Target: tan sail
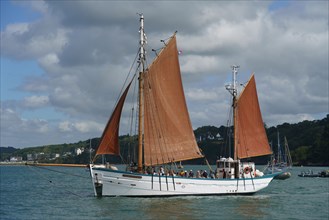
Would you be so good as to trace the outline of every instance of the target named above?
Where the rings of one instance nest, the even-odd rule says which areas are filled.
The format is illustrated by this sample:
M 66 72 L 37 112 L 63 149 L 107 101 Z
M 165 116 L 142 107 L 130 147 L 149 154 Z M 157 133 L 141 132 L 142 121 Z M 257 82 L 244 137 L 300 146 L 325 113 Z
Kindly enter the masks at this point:
M 252 75 L 248 83 L 240 95 L 236 102 L 235 115 L 235 153 L 236 157 L 240 159 L 259 156 L 265 155 L 272 154 L 268 141 L 265 130 L 263 122 L 259 105 L 254 75 Z
M 99 145 L 96 152 L 94 161 L 97 155 L 107 154 L 118 155 L 120 154 L 119 137 L 119 127 L 122 109 L 126 97 L 131 83 L 130 83 L 125 90 L 117 104 L 114 110 L 110 119 L 107 124 L 106 128 L 105 128 Z
M 144 165 L 147 166 L 173 162 L 187 160 L 202 157 L 196 142 L 191 123 L 187 109 L 180 72 L 176 39 L 175 34 L 144 74 Z

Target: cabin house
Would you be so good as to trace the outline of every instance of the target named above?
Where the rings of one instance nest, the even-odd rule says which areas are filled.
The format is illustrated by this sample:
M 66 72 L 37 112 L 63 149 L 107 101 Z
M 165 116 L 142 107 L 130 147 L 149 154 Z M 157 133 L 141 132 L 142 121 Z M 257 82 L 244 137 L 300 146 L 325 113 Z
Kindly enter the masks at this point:
M 219 133 L 217 133 L 216 138 L 218 140 L 223 140 L 223 139 Z
M 21 162 L 22 161 L 22 157 L 16 156 L 18 157 L 10 157 L 10 162 Z
M 82 154 L 83 151 L 84 153 L 84 148 L 76 148 L 75 150 L 75 154 L 78 155 Z
M 27 161 L 33 161 L 35 158 L 33 154 L 27 154 Z

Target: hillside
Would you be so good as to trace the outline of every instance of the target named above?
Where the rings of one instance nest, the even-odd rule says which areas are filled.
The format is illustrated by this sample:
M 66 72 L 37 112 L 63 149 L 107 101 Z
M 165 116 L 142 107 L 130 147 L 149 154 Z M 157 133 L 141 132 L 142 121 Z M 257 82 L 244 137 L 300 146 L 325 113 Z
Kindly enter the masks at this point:
M 329 165 L 329 114 L 323 120 L 305 121 L 299 123 L 293 124 L 286 123 L 273 127 L 266 128 L 268 138 L 273 147 L 275 154 L 277 150 L 277 131 L 280 132 L 281 145 L 283 145 L 283 136 L 287 138 L 293 161 L 296 165 Z M 0 147 L 1 161 L 9 160 L 12 157 L 22 157 L 23 160 L 37 160 L 41 162 L 70 163 L 80 163 L 84 164 L 89 163 L 90 157 L 94 154 L 94 150 L 98 146 L 99 138 L 92 138 L 94 139 L 68 144 L 50 145 L 20 149 L 16 149 L 11 147 Z M 215 163 L 216 159 L 221 156 L 228 157 L 233 150 L 228 148 L 229 144 L 228 138 L 229 130 L 225 125 L 220 127 L 210 126 L 203 126 L 194 131 L 198 144 L 208 160 L 211 164 Z M 122 158 L 113 156 L 106 159 L 116 163 L 121 163 L 123 159 L 129 161 L 136 157 L 135 147 L 137 144 L 137 137 L 120 136 L 120 142 Z M 259 164 L 265 164 L 269 160 L 268 156 L 253 159 Z M 190 161 L 189 163 L 201 162 L 199 161 Z M 91 154 L 88 146 L 91 146 Z

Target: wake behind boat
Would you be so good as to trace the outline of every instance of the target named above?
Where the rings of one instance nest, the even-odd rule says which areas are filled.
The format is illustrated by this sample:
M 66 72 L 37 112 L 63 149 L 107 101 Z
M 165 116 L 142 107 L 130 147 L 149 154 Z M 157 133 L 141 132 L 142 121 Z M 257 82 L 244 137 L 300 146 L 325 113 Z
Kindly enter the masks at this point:
M 259 106 L 254 75 L 252 75 L 248 83 L 238 97 L 236 85 L 237 66 L 233 67 L 233 83 L 227 88 L 233 96 L 234 127 L 234 158 L 222 158 L 216 162 L 216 169 L 212 170 L 209 165 L 209 175 L 205 170 L 202 174 L 198 172 L 189 174 L 179 173 L 174 169 L 176 163 L 193 159 L 204 158 L 196 142 L 184 95 L 179 63 L 175 34 L 166 41 L 162 41 L 164 46 L 150 65 L 147 67 L 145 51 L 146 41 L 144 30 L 144 17 L 140 13 L 140 44 L 138 66 L 138 77 L 138 138 L 137 163 L 130 161 L 126 170 L 118 170 L 114 167 L 109 165 L 98 165 L 94 163 L 99 156 L 108 154 L 113 155 L 120 155 L 119 138 L 119 127 L 122 109 L 129 89 L 132 82 L 128 84 L 121 96 L 104 131 L 93 162 L 90 166 L 90 170 L 95 196 L 168 196 L 201 195 L 251 194 L 267 187 L 276 174 L 265 175 L 257 170 L 253 162 L 241 162 L 242 159 L 271 154 L 271 152 L 265 132 Z

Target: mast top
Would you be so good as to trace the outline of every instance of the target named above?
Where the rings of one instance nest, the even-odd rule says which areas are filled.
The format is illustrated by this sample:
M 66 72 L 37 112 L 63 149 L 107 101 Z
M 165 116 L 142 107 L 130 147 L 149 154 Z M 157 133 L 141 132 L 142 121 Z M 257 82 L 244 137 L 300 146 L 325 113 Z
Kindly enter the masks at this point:
M 145 69 L 145 53 L 146 55 L 145 47 L 146 43 L 147 45 L 146 36 L 144 30 L 144 18 L 143 13 L 137 13 L 140 17 L 140 31 L 139 29 L 140 37 L 140 49 L 139 58 L 139 62 L 141 65 L 141 71 L 142 73 Z
M 230 93 L 233 97 L 234 98 L 236 98 L 237 94 L 237 82 L 236 77 L 238 73 L 238 69 L 241 67 L 238 65 L 232 65 L 231 68 L 232 68 L 233 82 L 229 84 L 225 85 L 226 88 Z

